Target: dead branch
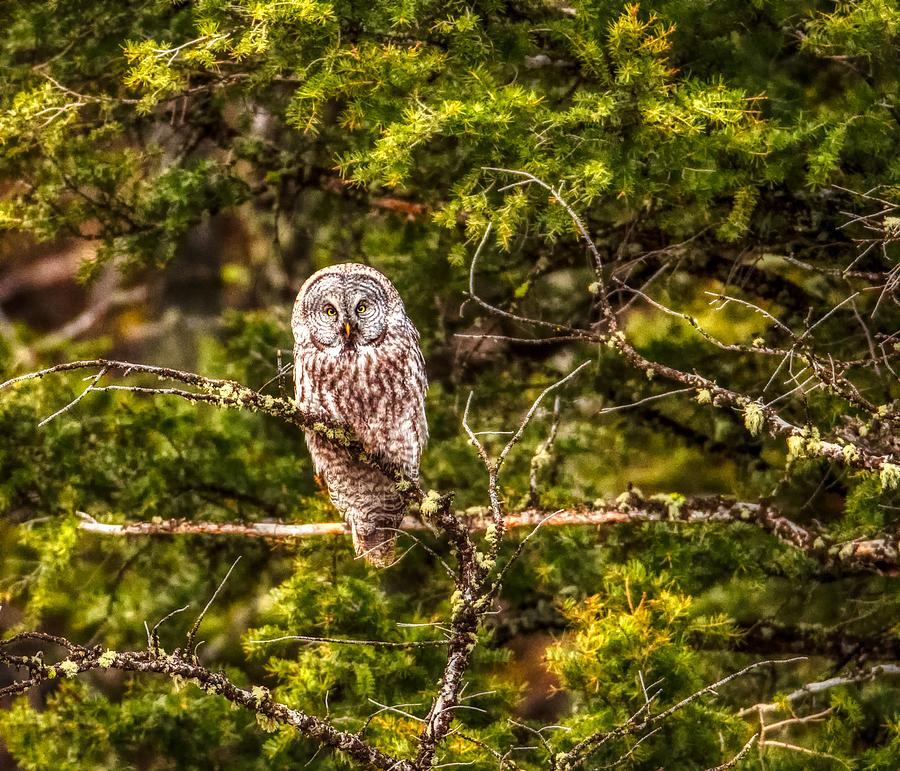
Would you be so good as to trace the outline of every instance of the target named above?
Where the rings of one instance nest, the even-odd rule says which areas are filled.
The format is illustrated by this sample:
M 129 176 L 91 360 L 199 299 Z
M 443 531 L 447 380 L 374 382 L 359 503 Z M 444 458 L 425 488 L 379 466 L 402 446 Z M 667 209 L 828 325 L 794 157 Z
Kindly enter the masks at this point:
M 900 675 L 900 665 L 896 664 L 884 663 L 865 669 L 861 669 L 847 675 L 838 676 L 807 684 L 788 694 L 778 702 L 756 704 L 742 709 L 738 714 L 743 717 L 754 715 L 764 715 L 780 711 L 797 702 L 822 693 L 836 687 L 858 684 L 873 681 L 884 676 L 895 676 Z
M 777 509 L 764 503 L 736 501 L 716 496 L 685 499 L 678 496 L 660 495 L 644 499 L 631 491 L 601 506 L 552 510 L 530 508 L 504 516 L 504 528 L 530 528 L 554 526 L 606 526 L 650 522 L 669 523 L 674 525 L 721 524 L 742 524 L 759 528 L 789 545 L 802 551 L 828 568 L 837 568 L 846 572 L 881 572 L 895 574 L 900 568 L 900 535 L 888 534 L 878 538 L 836 542 L 826 533 L 808 529 L 782 515 Z M 101 522 L 80 511 L 79 528 L 88 532 L 117 536 L 142 535 L 195 535 L 236 536 L 276 540 L 349 534 L 349 529 L 344 522 L 293 524 L 264 522 L 243 524 L 168 520 L 114 524 Z M 496 525 L 493 510 L 474 515 L 448 512 L 458 527 L 467 532 L 484 531 Z M 413 517 L 405 517 L 400 528 L 406 531 L 430 531 L 432 527 Z
M 724 763 L 706 770 L 708 771 L 725 771 L 728 769 L 732 768 L 748 753 L 759 738 L 759 734 L 754 734 L 745 744 L 737 754 L 729 760 Z

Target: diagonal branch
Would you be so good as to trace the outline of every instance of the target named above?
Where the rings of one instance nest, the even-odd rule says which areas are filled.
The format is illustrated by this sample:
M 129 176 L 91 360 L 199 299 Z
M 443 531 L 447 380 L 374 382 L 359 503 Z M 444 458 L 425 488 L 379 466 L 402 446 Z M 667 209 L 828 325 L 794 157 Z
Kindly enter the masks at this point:
M 490 313 L 529 325 L 553 328 L 557 332 L 561 331 L 582 341 L 606 345 L 619 353 L 630 365 L 652 377 L 661 377 L 694 389 L 703 403 L 710 403 L 719 407 L 730 407 L 743 411 L 748 429 L 757 434 L 764 428 L 773 436 L 780 436 L 802 442 L 807 453 L 854 467 L 880 471 L 893 485 L 894 478 L 900 471 L 890 455 L 878 455 L 861 446 L 816 438 L 814 442 L 809 441 L 808 431 L 783 419 L 776 409 L 757 398 L 718 385 L 715 381 L 695 372 L 689 372 L 649 359 L 637 350 L 618 326 L 608 299 L 598 278 L 601 309 L 607 332 L 573 328 L 558 324 L 511 314 L 487 303 L 475 293 L 475 269 L 478 257 L 486 244 L 492 228 L 490 223 L 476 251 L 470 267 L 469 294 L 474 301 Z M 534 183 L 548 190 L 569 215 L 595 260 L 600 256 L 584 225 L 572 207 L 563 199 L 558 191 L 528 172 L 492 168 L 487 170 L 515 174 L 524 178 L 523 183 Z M 853 402 L 859 402 L 857 391 L 844 389 L 841 395 Z M 817 375 L 824 373 L 824 363 L 817 367 Z M 601 272 L 597 263 L 598 277 Z
M 60 373 L 88 370 L 98 370 L 87 389 L 73 401 L 50 417 L 54 417 L 69 409 L 91 392 L 112 390 L 155 395 L 175 396 L 194 403 L 204 403 L 223 408 L 231 408 L 262 413 L 279 419 L 304 430 L 314 432 L 342 446 L 357 457 L 378 468 L 397 482 L 398 489 L 408 505 L 420 503 L 424 495 L 417 481 L 408 477 L 400 466 L 391 463 L 366 448 L 355 435 L 350 427 L 338 423 L 323 415 L 300 409 L 293 401 L 261 393 L 232 380 L 212 378 L 189 372 L 166 367 L 103 359 L 67 362 L 12 378 L 0 383 L 0 392 L 23 383 Z M 115 385 L 98 386 L 98 382 L 109 372 L 120 372 L 124 378 L 131 375 L 148 375 L 190 386 L 194 389 Z
M 696 691 L 665 710 L 656 714 L 649 714 L 649 703 L 636 713 L 630 719 L 614 729 L 597 732 L 585 738 L 568 751 L 556 756 L 554 768 L 560 771 L 571 771 L 581 765 L 596 749 L 614 739 L 643 732 L 664 721 L 672 715 L 692 703 L 709 694 L 717 695 L 717 689 L 726 684 L 764 666 L 772 666 L 806 661 L 805 656 L 787 659 L 758 661 L 748 666 Z
M 876 665 L 866 669 L 861 669 L 846 675 L 832 677 L 818 682 L 808 683 L 788 694 L 777 702 L 752 705 L 741 710 L 738 714 L 743 717 L 754 715 L 763 715 L 783 710 L 797 702 L 824 692 L 833 688 L 873 681 L 883 676 L 900 676 L 900 664 L 885 663 Z
M 415 771 L 411 762 L 398 759 L 378 750 L 358 735 L 339 730 L 325 720 L 287 706 L 272 699 L 267 689 L 259 687 L 248 689 L 238 687 L 223 674 L 211 671 L 194 660 L 177 653 L 161 658 L 150 651 L 106 652 L 99 646 L 86 648 L 56 637 L 51 642 L 69 648 L 70 654 L 65 660 L 48 666 L 35 658 L 30 659 L 29 676 L 0 688 L 0 698 L 26 692 L 42 684 L 64 676 L 73 677 L 80 673 L 108 669 L 126 672 L 157 673 L 172 679 L 180 678 L 192 682 L 207 693 L 220 696 L 234 704 L 256 714 L 260 720 L 294 727 L 298 732 L 322 746 L 338 750 L 365 767 L 395 771 Z M 0 642 L 0 662 L 22 668 L 21 658 L 6 653 L 3 648 L 25 637 L 21 635 Z

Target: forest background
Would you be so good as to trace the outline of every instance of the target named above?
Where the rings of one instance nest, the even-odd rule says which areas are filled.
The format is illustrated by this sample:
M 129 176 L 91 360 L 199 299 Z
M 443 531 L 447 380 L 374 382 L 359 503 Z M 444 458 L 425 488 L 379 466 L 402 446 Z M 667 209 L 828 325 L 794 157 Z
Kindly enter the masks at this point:
M 900 8 L 896 2 L 538 2 L 235 0 L 9 2 L 0 4 L 0 382 L 72 360 L 85 363 L 0 388 L 0 767 L 18 769 L 383 768 L 896 769 L 900 755 L 898 591 L 900 272 Z M 356 560 L 341 528 L 296 528 L 290 538 L 256 538 L 269 524 L 336 523 L 338 516 L 316 484 L 299 428 L 316 422 L 291 408 L 289 313 L 298 286 L 315 269 L 347 259 L 375 265 L 395 282 L 420 333 L 430 379 L 427 407 L 431 434 L 418 486 L 401 479 L 413 517 L 394 566 L 378 571 Z

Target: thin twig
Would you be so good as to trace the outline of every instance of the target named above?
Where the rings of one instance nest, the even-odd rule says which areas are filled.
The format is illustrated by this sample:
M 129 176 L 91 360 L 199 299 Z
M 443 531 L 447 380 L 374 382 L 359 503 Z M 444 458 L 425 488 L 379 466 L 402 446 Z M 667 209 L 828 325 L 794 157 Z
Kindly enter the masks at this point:
M 252 644 L 269 644 L 287 641 L 298 641 L 302 642 L 364 646 L 380 648 L 413 648 L 435 646 L 446 646 L 447 640 L 417 641 L 380 641 L 342 638 L 319 637 L 298 635 L 288 635 L 275 638 L 248 640 Z
M 194 639 L 206 614 L 230 576 L 232 572 L 243 556 L 239 555 L 232 564 L 225 576 L 219 584 L 210 599 L 197 618 L 189 631 L 187 635 L 186 649 L 189 656 L 192 649 Z
M 108 369 L 104 367 L 99 371 L 97 375 L 92 378 L 90 384 L 74 399 L 66 405 L 49 416 L 45 418 L 38 423 L 38 427 L 42 427 L 47 424 L 55 418 L 69 411 L 83 399 L 91 390 L 100 390 L 95 388 L 97 382 L 107 373 Z M 0 390 L 4 387 L 0 385 Z

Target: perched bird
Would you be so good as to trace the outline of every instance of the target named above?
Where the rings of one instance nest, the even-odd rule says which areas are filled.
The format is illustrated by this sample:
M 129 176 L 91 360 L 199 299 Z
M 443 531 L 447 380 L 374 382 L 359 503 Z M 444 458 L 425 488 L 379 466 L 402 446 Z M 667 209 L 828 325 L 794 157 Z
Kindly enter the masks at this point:
M 412 479 L 418 479 L 420 457 L 428 435 L 424 404 L 427 383 L 424 360 L 418 344 L 419 333 L 406 314 L 401 297 L 389 278 L 369 266 L 346 262 L 320 270 L 307 279 L 299 291 L 292 313 L 296 399 L 300 407 L 350 427 L 366 448 L 377 457 L 397 465 Z M 348 450 L 309 430 L 305 436 L 317 474 L 326 484 L 332 501 L 350 525 L 355 552 L 377 566 L 390 564 L 404 505 L 395 481 L 373 466 L 357 459 Z

